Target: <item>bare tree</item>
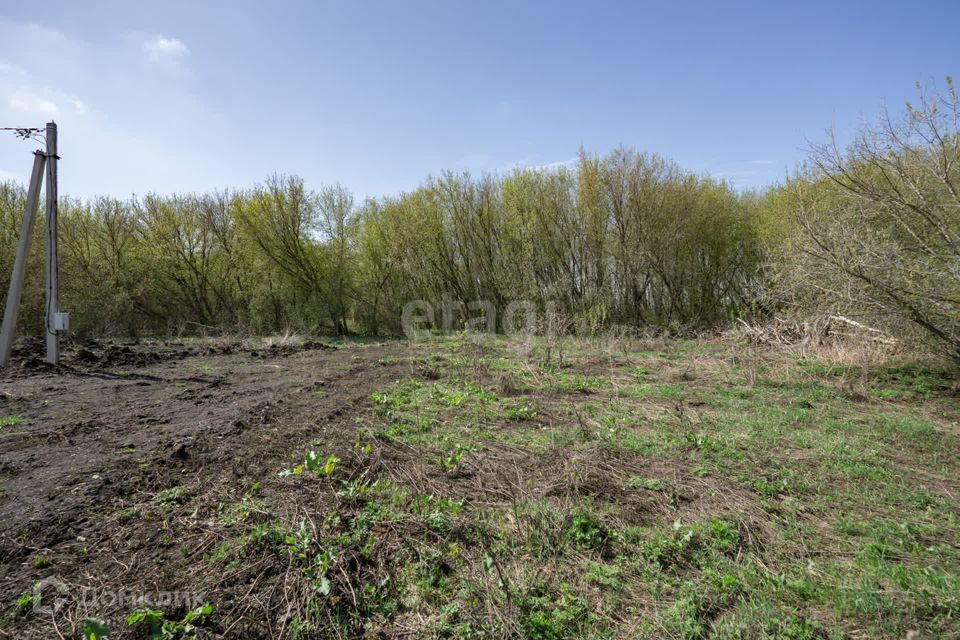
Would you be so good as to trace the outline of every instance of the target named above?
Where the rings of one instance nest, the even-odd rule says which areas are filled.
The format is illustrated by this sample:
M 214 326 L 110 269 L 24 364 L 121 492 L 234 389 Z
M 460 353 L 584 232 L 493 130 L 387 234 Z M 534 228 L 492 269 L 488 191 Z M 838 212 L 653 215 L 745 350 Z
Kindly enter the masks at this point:
M 815 299 L 845 311 L 858 312 L 899 331 L 912 330 L 920 337 L 946 350 L 953 359 L 960 361 L 960 151 L 960 108 L 953 83 L 948 77 L 946 91 L 928 91 L 918 86 L 919 102 L 896 115 L 885 112 L 875 124 L 865 127 L 844 152 L 834 141 L 812 148 L 810 173 L 791 184 L 793 216 L 805 240 L 794 247 L 792 275 L 795 285 L 799 279 Z

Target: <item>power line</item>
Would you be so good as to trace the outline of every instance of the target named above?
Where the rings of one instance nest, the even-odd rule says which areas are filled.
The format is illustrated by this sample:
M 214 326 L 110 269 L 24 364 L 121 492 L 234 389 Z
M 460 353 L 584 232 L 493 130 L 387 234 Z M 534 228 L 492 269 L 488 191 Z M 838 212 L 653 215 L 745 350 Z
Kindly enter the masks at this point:
M 45 130 L 40 128 L 28 127 L 0 127 L 0 131 L 12 131 L 16 137 L 25 140 L 31 139 L 43 142 Z

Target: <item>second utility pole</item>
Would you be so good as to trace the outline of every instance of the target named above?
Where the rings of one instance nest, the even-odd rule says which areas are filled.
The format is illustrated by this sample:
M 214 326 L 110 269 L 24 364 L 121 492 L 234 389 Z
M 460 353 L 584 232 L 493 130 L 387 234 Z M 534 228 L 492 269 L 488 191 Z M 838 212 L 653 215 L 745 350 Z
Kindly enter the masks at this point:
M 46 189 L 45 193 L 47 240 L 46 284 L 47 288 L 45 322 L 46 346 L 46 362 L 56 365 L 59 361 L 59 336 L 56 325 L 59 321 L 58 290 L 57 224 L 58 208 L 57 177 L 57 126 L 53 121 L 46 124 Z

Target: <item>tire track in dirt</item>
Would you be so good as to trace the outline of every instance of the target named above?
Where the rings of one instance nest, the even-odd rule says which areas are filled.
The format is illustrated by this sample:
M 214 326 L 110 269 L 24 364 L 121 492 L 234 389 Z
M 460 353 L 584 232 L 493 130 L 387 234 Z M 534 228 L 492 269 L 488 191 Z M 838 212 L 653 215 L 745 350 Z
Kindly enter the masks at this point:
M 282 350 L 277 352 L 192 355 L 145 367 L 98 370 L 67 369 L 60 373 L 42 370 L 3 381 L 0 413 L 22 416 L 22 424 L 0 430 L 0 597 L 9 602 L 32 580 L 43 576 L 24 560 L 40 550 L 55 555 L 60 546 L 109 539 L 113 533 L 102 528 L 122 506 L 180 485 L 201 486 L 212 493 L 243 478 L 272 473 L 319 433 L 332 441 L 352 441 L 356 431 L 351 416 L 364 409 L 369 394 L 410 372 L 396 367 L 397 359 L 381 364 L 382 358 L 407 354 L 410 348 L 401 342 L 337 350 Z M 57 568 L 59 574 L 72 571 L 67 558 Z

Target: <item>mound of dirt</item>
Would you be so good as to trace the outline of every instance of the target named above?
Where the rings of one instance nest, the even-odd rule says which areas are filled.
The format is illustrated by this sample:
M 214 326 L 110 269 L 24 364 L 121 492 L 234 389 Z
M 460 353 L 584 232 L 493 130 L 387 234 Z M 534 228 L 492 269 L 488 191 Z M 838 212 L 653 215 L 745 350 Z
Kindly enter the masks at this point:
M 145 366 L 149 364 L 171 359 L 173 359 L 168 357 L 162 357 L 158 352 L 135 350 L 128 346 L 111 346 L 103 353 L 99 360 L 100 364 L 108 366 Z
M 249 356 L 262 359 L 288 356 L 302 351 L 331 350 L 336 348 L 327 344 L 315 341 L 307 341 L 300 345 L 291 343 L 277 344 L 273 344 L 262 350 L 251 350 Z
M 88 339 L 82 340 L 67 338 L 61 342 L 61 365 L 67 368 L 90 370 L 143 367 L 198 356 L 214 357 L 245 353 L 255 358 L 266 359 L 288 356 L 302 352 L 311 351 L 334 350 L 333 346 L 317 341 L 309 340 L 301 344 L 291 343 L 273 344 L 261 349 L 253 349 L 238 341 L 192 346 L 174 340 L 160 343 L 130 344 L 110 344 Z M 45 341 L 38 337 L 28 336 L 18 340 L 12 351 L 11 360 L 15 368 L 5 373 L 16 377 L 31 372 L 57 369 L 45 363 Z

